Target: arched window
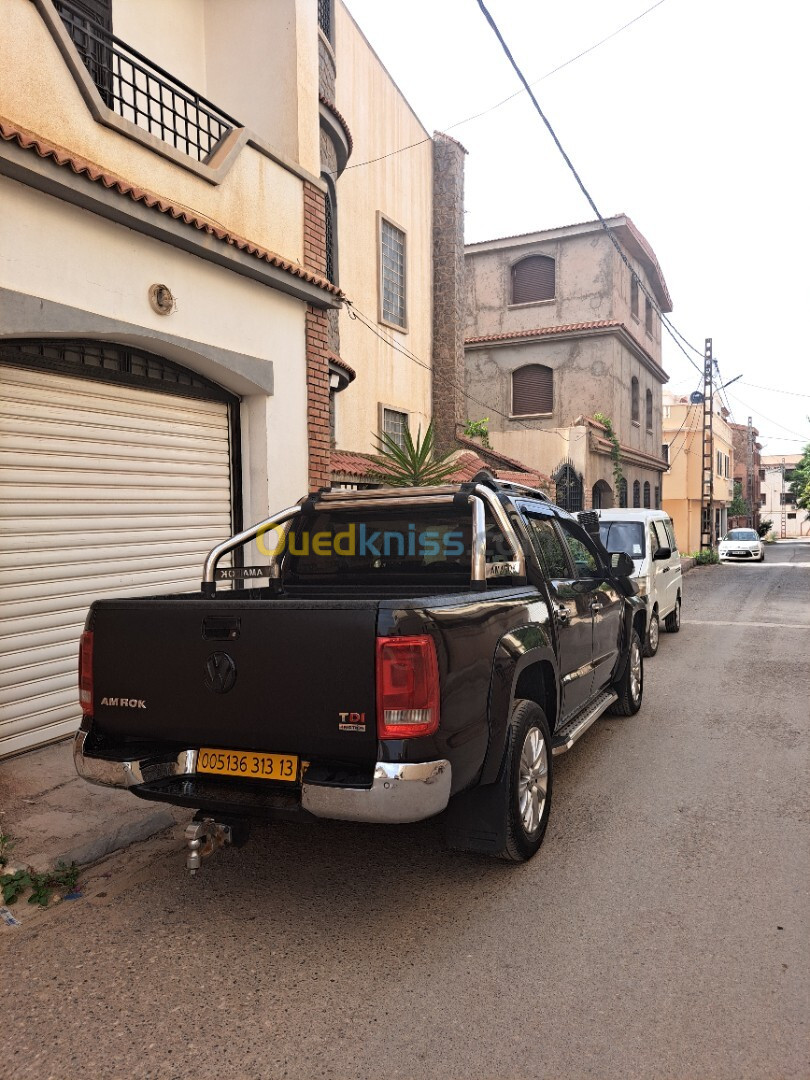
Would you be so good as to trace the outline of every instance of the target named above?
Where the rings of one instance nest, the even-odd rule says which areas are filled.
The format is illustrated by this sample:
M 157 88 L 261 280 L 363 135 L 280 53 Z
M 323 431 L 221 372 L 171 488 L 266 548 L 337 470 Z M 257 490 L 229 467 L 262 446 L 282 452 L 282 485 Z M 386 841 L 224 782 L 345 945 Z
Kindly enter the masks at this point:
M 592 487 L 592 509 L 608 509 L 613 507 L 613 493 L 608 483 L 604 480 L 600 480 Z
M 512 267 L 511 278 L 511 304 L 521 304 L 555 299 L 555 262 L 553 258 L 542 255 L 534 255 L 521 260 Z
M 654 491 L 654 509 L 661 509 L 660 496 L 660 486 L 656 485 Z
M 641 492 L 640 483 L 637 479 L 633 484 L 633 508 L 641 508 Z
M 511 416 L 522 416 L 552 413 L 553 409 L 553 370 L 543 365 L 531 364 L 515 370 L 512 374 L 512 397 Z
M 645 403 L 645 411 L 646 429 L 651 432 L 653 428 L 653 396 L 651 390 L 646 390 Z
M 552 478 L 555 482 L 555 502 L 564 509 L 574 513 L 583 509 L 583 488 L 582 477 L 578 475 L 570 463 L 564 462 L 555 472 Z
M 639 423 L 640 419 L 639 388 L 639 383 L 637 378 L 633 377 L 631 381 L 631 418 L 634 423 Z
M 651 486 L 649 481 L 645 481 L 643 488 L 643 504 L 644 508 L 651 508 Z
M 628 485 L 626 477 L 622 477 L 619 484 L 619 504 L 620 508 L 628 508 Z

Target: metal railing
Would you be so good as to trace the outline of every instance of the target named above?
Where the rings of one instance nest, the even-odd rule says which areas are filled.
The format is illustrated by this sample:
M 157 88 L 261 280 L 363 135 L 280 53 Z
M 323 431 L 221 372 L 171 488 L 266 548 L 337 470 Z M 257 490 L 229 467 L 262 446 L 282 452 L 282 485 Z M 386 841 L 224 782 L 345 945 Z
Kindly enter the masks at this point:
M 121 40 L 66 0 L 53 0 L 56 9 L 106 105 L 116 113 L 198 161 L 207 162 L 227 135 L 240 124 L 213 104 Z

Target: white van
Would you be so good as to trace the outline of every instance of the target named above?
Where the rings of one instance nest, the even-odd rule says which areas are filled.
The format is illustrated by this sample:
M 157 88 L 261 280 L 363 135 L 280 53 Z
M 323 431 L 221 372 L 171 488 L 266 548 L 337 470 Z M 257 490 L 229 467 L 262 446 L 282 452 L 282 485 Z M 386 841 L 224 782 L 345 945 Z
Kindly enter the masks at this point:
M 679 632 L 682 597 L 682 577 L 680 559 L 672 521 L 663 510 L 614 508 L 597 511 L 600 523 L 600 539 L 609 552 L 626 552 L 633 558 L 635 569 L 633 577 L 647 603 L 647 630 L 644 647 L 644 656 L 654 656 L 658 649 L 661 621 L 669 633 Z

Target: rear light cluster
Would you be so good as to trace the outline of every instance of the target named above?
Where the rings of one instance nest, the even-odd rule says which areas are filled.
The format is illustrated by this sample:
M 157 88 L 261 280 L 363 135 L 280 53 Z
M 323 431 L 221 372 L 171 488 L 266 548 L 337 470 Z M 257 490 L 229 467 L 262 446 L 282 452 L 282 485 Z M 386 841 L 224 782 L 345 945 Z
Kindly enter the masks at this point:
M 79 686 L 79 698 L 83 714 L 92 716 L 93 708 L 93 631 L 84 631 L 81 636 L 79 655 L 78 680 Z
M 382 637 L 377 639 L 376 673 L 377 685 L 377 730 L 379 739 L 399 739 L 433 734 L 439 726 L 439 687 L 438 664 L 434 643 L 428 635 L 406 637 Z

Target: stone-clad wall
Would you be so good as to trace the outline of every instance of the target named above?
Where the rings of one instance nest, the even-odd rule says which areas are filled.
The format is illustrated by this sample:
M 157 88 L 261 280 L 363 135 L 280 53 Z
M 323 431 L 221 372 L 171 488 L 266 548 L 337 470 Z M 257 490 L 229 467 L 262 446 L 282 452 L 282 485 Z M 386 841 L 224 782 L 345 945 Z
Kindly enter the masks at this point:
M 440 449 L 454 448 L 458 426 L 465 421 L 464 342 L 465 271 L 464 260 L 464 158 L 466 151 L 455 139 L 438 132 L 434 134 L 433 173 L 433 417 L 437 443 Z

